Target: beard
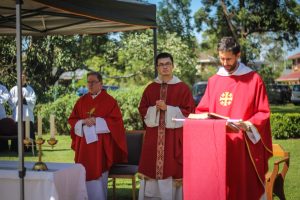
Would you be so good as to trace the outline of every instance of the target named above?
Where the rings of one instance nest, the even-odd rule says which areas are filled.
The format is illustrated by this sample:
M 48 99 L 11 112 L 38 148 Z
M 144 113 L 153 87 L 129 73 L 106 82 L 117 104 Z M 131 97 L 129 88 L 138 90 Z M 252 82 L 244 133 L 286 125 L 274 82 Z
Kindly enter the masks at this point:
M 238 65 L 238 63 L 236 62 L 232 65 L 223 65 L 223 66 L 227 72 L 231 74 L 232 73 L 237 69 Z

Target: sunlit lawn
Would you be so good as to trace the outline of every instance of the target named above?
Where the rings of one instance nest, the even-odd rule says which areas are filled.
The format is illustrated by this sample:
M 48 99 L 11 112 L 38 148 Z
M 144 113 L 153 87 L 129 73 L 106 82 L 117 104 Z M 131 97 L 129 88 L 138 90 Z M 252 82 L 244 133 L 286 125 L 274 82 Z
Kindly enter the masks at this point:
M 291 103 L 287 104 L 281 105 L 273 105 L 273 104 L 270 106 L 272 114 L 273 113 L 300 113 L 300 107 L 298 104 L 297 106 Z
M 45 162 L 62 162 L 73 163 L 74 156 L 74 152 L 71 150 L 70 145 L 71 141 L 70 136 L 57 136 L 56 138 L 58 141 L 57 145 L 52 149 L 49 145 L 45 143 L 42 148 L 43 148 L 43 153 L 42 160 Z M 116 195 L 116 199 L 128 200 L 131 199 L 132 194 L 131 185 L 131 180 L 121 179 L 120 179 L 116 181 L 116 186 L 117 190 Z M 0 152 L 0 160 L 8 160 L 17 161 L 18 159 L 17 153 L 13 152 Z M 38 159 L 37 155 L 33 156 L 31 152 L 26 152 L 25 155 L 24 160 L 27 161 L 31 161 L 36 162 Z M 109 189 L 108 194 L 108 199 L 112 199 L 112 182 L 110 179 L 108 185 Z M 44 139 L 49 139 L 50 135 L 46 135 L 45 134 Z M 138 196 L 138 191 L 137 194 Z
M 285 149 L 291 153 L 290 166 L 286 179 L 285 184 L 285 193 L 288 200 L 300 200 L 300 192 L 299 188 L 300 184 L 300 139 L 290 139 L 288 140 L 273 140 L 273 143 L 277 143 L 282 145 Z M 71 141 L 69 136 L 57 136 L 58 144 L 52 149 L 49 145 L 45 144 L 43 147 L 43 161 L 48 162 L 66 162 L 73 163 L 74 153 L 70 148 L 70 143 Z M 117 188 L 116 199 L 131 199 L 132 194 L 131 189 L 131 180 L 118 179 L 117 182 Z M 285 105 L 272 105 L 271 108 L 272 112 L 286 113 L 289 112 L 300 112 L 300 106 L 295 106 L 292 104 Z M 0 155 L 0 160 L 18 160 L 17 154 L 10 152 L 2 152 Z M 37 156 L 33 156 L 32 153 L 25 153 L 25 161 L 36 161 L 38 160 Z M 109 200 L 112 196 L 112 185 L 110 180 L 109 182 Z M 269 163 L 270 169 L 272 166 L 273 158 Z M 50 135 L 47 135 L 43 138 L 48 139 Z M 139 184 L 136 186 L 139 187 Z
M 300 179 L 299 181 L 300 173 L 300 139 L 290 139 L 288 140 L 273 140 L 273 143 L 277 143 L 282 145 L 286 150 L 291 152 L 291 158 L 289 171 L 288 171 L 285 184 L 285 190 L 287 199 L 294 200 L 300 200 L 300 191 L 298 188 L 300 185 Z M 44 145 L 43 150 L 43 161 L 50 162 L 73 162 L 74 153 L 70 148 L 70 136 L 57 136 L 58 143 L 52 150 L 49 145 Z M 131 199 L 131 181 L 119 179 L 117 182 L 117 199 Z M 4 153 L 0 153 L 0 160 L 18 160 L 17 153 L 6 152 Z M 37 157 L 32 156 L 32 153 L 25 153 L 25 161 L 37 161 Z M 112 194 L 112 190 L 111 181 L 109 183 L 109 199 Z

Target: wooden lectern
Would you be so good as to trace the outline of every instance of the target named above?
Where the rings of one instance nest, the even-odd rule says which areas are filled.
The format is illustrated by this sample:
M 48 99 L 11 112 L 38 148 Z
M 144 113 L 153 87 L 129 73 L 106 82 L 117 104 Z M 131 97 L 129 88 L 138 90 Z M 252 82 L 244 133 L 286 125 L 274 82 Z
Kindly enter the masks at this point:
M 185 200 L 199 200 L 203 199 L 212 200 L 216 199 L 221 200 L 226 200 L 226 120 L 214 120 L 212 119 L 204 120 L 186 119 L 184 123 L 183 132 L 183 195 Z

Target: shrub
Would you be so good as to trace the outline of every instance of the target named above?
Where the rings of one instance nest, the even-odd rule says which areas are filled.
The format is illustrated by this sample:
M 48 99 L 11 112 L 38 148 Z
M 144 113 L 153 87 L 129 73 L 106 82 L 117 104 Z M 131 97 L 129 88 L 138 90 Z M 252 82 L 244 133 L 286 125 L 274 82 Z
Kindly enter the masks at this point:
M 53 114 L 55 115 L 55 121 L 57 132 L 60 134 L 69 134 L 70 127 L 69 126 L 67 121 L 69 117 L 75 103 L 78 98 L 78 96 L 71 94 L 69 94 L 59 98 L 55 101 L 50 103 L 38 105 L 35 110 L 36 114 L 36 117 L 39 113 L 43 118 L 43 133 L 45 132 L 49 132 L 49 123 L 50 115 Z
M 49 124 L 50 114 L 54 114 L 56 117 L 56 126 L 58 134 L 69 134 L 70 127 L 69 126 L 67 120 L 70 115 L 73 108 L 78 98 L 79 97 L 73 94 L 71 95 L 67 95 L 59 98 L 55 101 L 50 103 L 44 104 L 40 104 L 36 106 L 35 113 L 36 117 L 39 113 L 43 118 L 43 133 L 49 132 Z M 121 110 L 123 118 L 124 124 L 126 130 L 140 129 L 144 128 L 138 111 L 138 107 L 144 88 L 142 87 L 135 87 L 133 88 L 115 90 L 117 91 L 108 90 L 108 93 L 114 97 L 117 101 Z
M 300 136 L 300 114 L 298 113 L 284 113 L 286 114 L 278 113 L 273 113 L 275 114 L 271 114 L 271 124 L 272 134 L 275 139 L 280 139 L 295 138 L 299 138 Z
M 143 124 L 139 113 L 138 108 L 144 88 L 145 87 L 131 87 L 133 88 L 114 90 L 116 91 L 108 91 L 117 101 L 121 110 L 123 117 L 124 125 L 126 130 L 132 130 L 137 129 L 135 130 L 143 129 Z
M 143 129 L 143 124 L 141 118 L 139 114 L 138 107 L 142 94 L 144 90 L 144 87 L 134 87 L 125 89 L 120 89 L 113 91 L 108 89 L 108 93 L 114 97 L 117 101 L 121 110 L 123 118 L 124 124 L 126 130 Z M 43 132 L 49 132 L 49 122 L 50 114 L 56 115 L 56 125 L 58 133 L 63 134 L 69 134 L 69 128 L 67 120 L 78 97 L 74 94 L 70 95 L 70 94 L 59 98 L 54 102 L 46 104 L 38 104 L 35 110 L 36 114 L 39 112 L 43 118 Z M 271 115 L 271 124 L 272 134 L 275 139 L 300 138 L 300 113 L 275 113 Z

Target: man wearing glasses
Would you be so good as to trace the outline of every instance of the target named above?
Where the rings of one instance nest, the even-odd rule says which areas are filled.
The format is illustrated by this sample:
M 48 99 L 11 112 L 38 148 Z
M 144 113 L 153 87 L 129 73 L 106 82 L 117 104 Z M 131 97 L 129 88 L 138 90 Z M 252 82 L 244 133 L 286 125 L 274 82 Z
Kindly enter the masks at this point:
M 156 65 L 158 73 L 158 77 L 152 83 L 148 85 L 143 94 L 139 107 L 139 111 L 144 122 L 146 131 L 139 167 L 139 172 L 141 180 L 140 184 L 139 199 L 182 199 L 182 177 L 183 173 L 182 162 L 182 144 L 183 122 L 172 121 L 172 118 L 184 118 L 194 111 L 194 101 L 189 87 L 173 74 L 174 65 L 173 64 L 173 57 L 168 53 L 161 53 L 156 58 Z
M 223 37 L 218 46 L 219 55 L 221 66 L 216 74 L 209 79 L 206 91 L 204 95 L 196 109 L 196 113 L 212 112 L 233 119 L 237 119 L 236 121 L 228 122 L 228 126 L 231 130 L 226 132 L 226 185 L 227 199 L 234 200 L 242 199 L 245 200 L 253 200 L 264 199 L 263 195 L 265 191 L 265 174 L 268 168 L 268 159 L 272 154 L 272 146 L 270 124 L 270 110 L 265 86 L 260 76 L 253 70 L 238 61 L 241 55 L 240 46 L 232 37 Z
M 68 120 L 68 121 L 71 126 L 71 133 L 72 143 L 71 147 L 75 152 L 75 162 L 80 163 L 86 168 L 86 181 L 88 195 L 88 199 L 94 200 L 99 199 L 107 199 L 107 188 L 108 172 L 113 163 L 127 162 L 127 150 L 124 125 L 123 124 L 122 115 L 116 100 L 106 92 L 106 90 L 102 89 L 102 78 L 100 74 L 96 72 L 91 72 L 87 74 L 87 83 L 89 92 L 78 99 Z

